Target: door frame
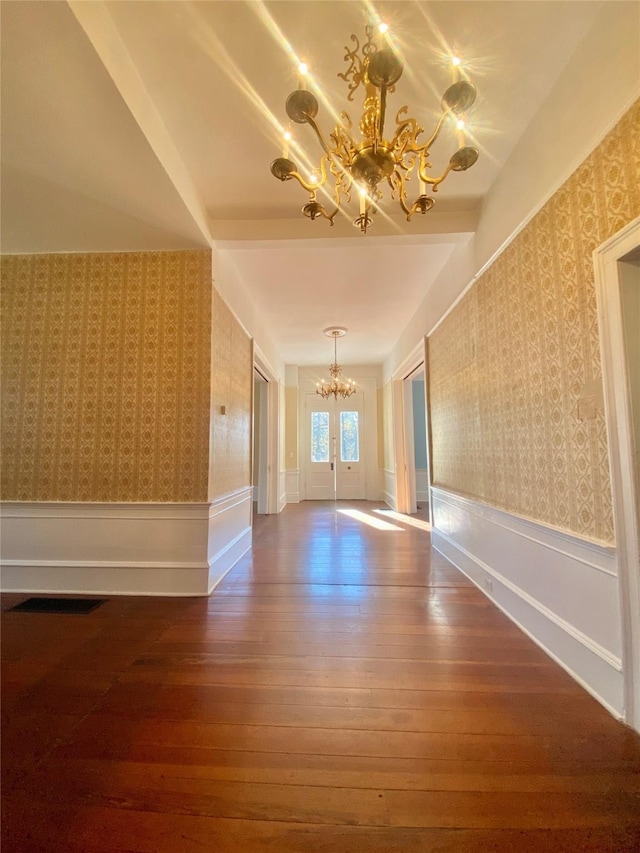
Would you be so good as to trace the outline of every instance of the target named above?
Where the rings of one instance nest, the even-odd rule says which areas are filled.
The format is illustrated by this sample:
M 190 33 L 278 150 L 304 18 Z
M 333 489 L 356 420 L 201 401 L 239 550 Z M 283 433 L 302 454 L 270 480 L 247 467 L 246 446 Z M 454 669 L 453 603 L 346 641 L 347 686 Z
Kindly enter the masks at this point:
M 269 380 L 264 376 L 263 372 L 254 365 L 254 391 L 253 414 L 253 428 L 255 432 L 256 413 L 259 413 L 259 432 L 254 437 L 253 447 L 255 452 L 257 438 L 258 462 L 257 483 L 254 487 L 254 500 L 257 514 L 266 514 L 268 506 L 268 496 L 269 460 L 268 456 L 269 418 L 268 398 L 269 392 Z M 255 393 L 256 386 L 260 388 L 259 396 L 256 400 Z
M 412 375 L 422 367 L 424 371 L 427 445 L 427 462 L 429 497 L 429 517 L 432 518 L 430 428 L 427 371 L 427 340 L 425 336 L 393 374 L 393 422 L 396 493 L 395 498 L 397 512 L 410 513 L 412 508 L 412 482 L 415 483 L 415 470 L 413 424 L 413 401 L 410 380 Z
M 639 497 L 636 493 L 633 424 L 625 346 L 618 262 L 640 246 L 640 216 L 595 250 L 593 256 L 604 392 L 604 402 L 607 430 L 617 556 L 622 635 L 622 657 L 624 688 L 623 719 L 640 732 L 640 572 L 638 556 L 640 544 L 636 506 Z
M 266 408 L 267 412 L 266 425 L 267 429 L 266 440 L 266 493 L 265 514 L 271 514 L 278 513 L 280 455 L 279 449 L 280 409 L 280 385 L 275 372 L 254 341 L 253 346 L 253 370 L 259 372 L 266 381 L 267 393 Z M 253 470 L 253 426 L 252 426 L 251 447 L 251 470 Z M 252 425 L 253 425 L 253 411 L 255 404 L 253 389 L 253 371 L 252 374 Z

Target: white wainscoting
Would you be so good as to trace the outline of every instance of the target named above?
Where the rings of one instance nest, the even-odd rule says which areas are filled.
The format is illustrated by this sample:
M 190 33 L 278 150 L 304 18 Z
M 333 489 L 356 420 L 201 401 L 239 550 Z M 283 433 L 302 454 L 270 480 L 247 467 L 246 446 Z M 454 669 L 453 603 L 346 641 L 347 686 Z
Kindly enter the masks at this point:
M 396 479 L 395 472 L 387 469 L 380 469 L 381 473 L 382 487 L 382 500 L 395 511 L 397 511 L 396 492 Z
M 287 504 L 287 471 L 281 469 L 279 478 L 278 499 L 277 513 L 281 512 Z
M 127 503 L 3 502 L 0 507 L 2 530 L 1 554 L 2 566 L 0 585 L 1 591 L 119 595 L 206 596 L 251 545 L 251 507 L 252 487 L 247 488 L 211 503 Z
M 253 487 L 246 487 L 211 502 L 208 513 L 208 573 L 207 594 L 211 592 L 220 581 L 243 555 L 250 549 L 252 542 L 252 505 Z
M 616 716 L 621 718 L 623 710 L 620 615 L 616 555 L 615 548 L 580 538 L 567 532 L 507 513 L 485 504 L 436 488 L 432 488 L 433 514 L 432 542 L 435 547 L 461 570 L 540 646 Z
M 207 554 L 207 524 L 208 504 L 108 503 L 66 503 L 62 502 L 20 503 L 3 502 L 1 506 L 2 520 L 2 576 L 1 587 L 3 591 L 159 595 L 206 595 L 208 571 Z
M 429 482 L 427 469 L 420 469 L 416 468 L 415 472 L 416 478 L 416 501 L 426 503 L 429 501 Z
M 300 473 L 299 469 L 292 469 L 285 472 L 285 499 L 286 503 L 296 503 L 300 502 L 300 493 L 299 489 Z

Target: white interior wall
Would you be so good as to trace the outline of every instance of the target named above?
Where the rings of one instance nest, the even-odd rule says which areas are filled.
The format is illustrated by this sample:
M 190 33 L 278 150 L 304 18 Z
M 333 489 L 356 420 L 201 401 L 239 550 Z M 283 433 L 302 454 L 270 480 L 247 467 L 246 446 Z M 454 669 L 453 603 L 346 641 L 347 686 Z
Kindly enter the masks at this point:
M 271 375 L 269 378 L 284 383 L 285 365 L 272 339 L 264 319 L 249 294 L 242 278 L 234 262 L 234 251 L 213 247 L 213 278 L 216 288 L 243 327 L 254 340 L 256 346 Z

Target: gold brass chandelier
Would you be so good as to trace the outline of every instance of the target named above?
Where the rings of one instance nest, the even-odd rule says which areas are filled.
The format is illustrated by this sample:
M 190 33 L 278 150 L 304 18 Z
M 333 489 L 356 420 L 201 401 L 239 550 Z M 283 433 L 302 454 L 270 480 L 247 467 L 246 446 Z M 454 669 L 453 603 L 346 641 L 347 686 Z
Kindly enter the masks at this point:
M 342 369 L 337 360 L 337 338 L 345 335 L 348 330 L 343 327 L 330 327 L 322 331 L 324 334 L 334 339 L 334 363 L 329 366 L 330 374 L 332 378 L 330 382 L 325 382 L 324 379 L 316 383 L 316 393 L 320 395 L 324 400 L 333 395 L 337 401 L 338 396 L 346 399 L 356 392 L 357 388 L 355 382 L 350 379 L 344 380 L 342 377 Z
M 435 199 L 425 191 L 429 185 L 434 194 L 451 171 L 462 172 L 473 166 L 478 157 L 478 149 L 464 145 L 464 115 L 476 99 L 476 88 L 465 79 L 457 79 L 445 92 L 441 100 L 441 115 L 428 139 L 420 143 L 419 138 L 424 131 L 415 118 L 407 117 L 408 107 L 403 105 L 397 113 L 391 139 L 384 136 L 388 93 L 393 93 L 404 67 L 390 45 L 385 24 L 380 24 L 377 38 L 372 25 L 365 28 L 366 40 L 361 47 L 357 36 L 352 34 L 353 49 L 346 48 L 345 61 L 350 63 L 346 72 L 337 75 L 348 84 L 350 102 L 361 85 L 365 89 L 363 111 L 359 124 L 362 140 L 356 141 L 352 135 L 353 123 L 347 112 L 340 113 L 340 121 L 326 139 L 317 122 L 318 100 L 305 86 L 304 77 L 308 70 L 305 63 L 299 65 L 300 87 L 290 94 L 286 102 L 286 112 L 292 122 L 311 125 L 323 151 L 319 166 L 306 179 L 289 155 L 290 132 L 285 132 L 282 156 L 273 161 L 270 172 L 281 181 L 295 179 L 309 194 L 309 199 L 302 209 L 303 214 L 312 220 L 323 216 L 331 225 L 343 202 L 350 202 L 354 183 L 360 195 L 359 215 L 353 222 L 365 235 L 372 223 L 377 204 L 383 195 L 379 185 L 385 181 L 391 187 L 391 198 L 398 201 L 408 220 L 417 212 L 424 214 L 434 206 Z M 453 120 L 457 129 L 459 146 L 440 175 L 434 176 L 428 174 L 430 149 L 438 137 L 446 120 Z M 333 196 L 336 208 L 329 214 L 317 198 L 316 193 L 330 181 L 334 181 Z M 407 185 L 415 169 L 419 182 L 419 195 L 412 202 L 407 196 Z M 452 57 L 455 76 L 459 77 L 460 59 Z

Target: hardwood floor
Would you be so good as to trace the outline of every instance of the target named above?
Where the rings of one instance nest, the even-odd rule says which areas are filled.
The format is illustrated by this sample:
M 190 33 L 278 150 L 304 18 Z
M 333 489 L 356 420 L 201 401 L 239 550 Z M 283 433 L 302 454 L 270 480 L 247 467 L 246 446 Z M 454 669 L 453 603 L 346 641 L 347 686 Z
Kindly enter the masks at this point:
M 451 851 L 550 851 L 615 853 L 640 850 L 640 738 L 615 720 L 431 547 L 427 530 L 361 502 L 352 504 L 311 503 L 289 506 L 280 516 L 256 517 L 253 554 L 242 559 L 209 599 L 114 598 L 84 617 L 3 612 L 3 851 L 164 851 L 373 853 Z M 26 596 L 4 595 L 3 610 Z

